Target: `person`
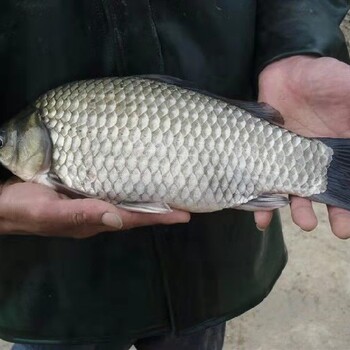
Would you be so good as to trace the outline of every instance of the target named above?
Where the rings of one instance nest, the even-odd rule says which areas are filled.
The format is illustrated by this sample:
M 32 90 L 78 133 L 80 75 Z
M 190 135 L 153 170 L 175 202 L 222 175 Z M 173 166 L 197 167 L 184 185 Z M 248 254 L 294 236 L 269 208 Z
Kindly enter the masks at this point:
M 119 210 L 107 203 L 91 199 L 70 200 L 43 186 L 21 182 L 2 169 L 1 173 L 0 218 L 0 338 L 17 343 L 16 348 L 52 349 L 112 347 L 117 350 L 126 349 L 133 343 L 139 349 L 169 350 L 176 349 L 222 349 L 225 321 L 252 308 L 267 296 L 285 266 L 287 258 L 278 213 L 251 213 L 233 210 L 193 215 L 177 211 L 167 216 L 134 214 Z M 349 7 L 346 0 L 216 0 L 187 1 L 183 0 L 79 0 L 73 1 L 3 0 L 0 15 L 1 122 L 5 122 L 49 89 L 74 80 L 111 76 L 147 74 L 164 74 L 190 80 L 200 88 L 228 98 L 261 100 L 270 103 L 284 115 L 286 128 L 307 136 L 350 137 L 349 114 L 350 71 L 347 50 L 338 26 Z M 305 230 L 312 230 L 318 223 L 309 200 L 292 197 L 291 209 L 294 222 Z M 350 237 L 350 212 L 329 206 L 329 218 L 334 234 L 342 239 Z

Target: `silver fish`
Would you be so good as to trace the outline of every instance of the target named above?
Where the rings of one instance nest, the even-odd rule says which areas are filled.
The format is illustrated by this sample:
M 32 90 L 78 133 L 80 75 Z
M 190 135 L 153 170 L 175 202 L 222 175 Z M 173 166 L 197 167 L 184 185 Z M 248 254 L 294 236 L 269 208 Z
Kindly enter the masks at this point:
M 343 182 L 349 178 L 349 139 L 311 139 L 299 136 L 279 126 L 283 121 L 279 113 L 267 105 L 249 102 L 230 101 L 188 88 L 181 87 L 182 82 L 174 78 L 137 77 L 109 78 L 76 82 L 59 87 L 41 96 L 35 103 L 35 108 L 29 108 L 6 124 L 0 131 L 0 160 L 3 165 L 23 180 L 45 184 L 73 196 L 84 196 L 100 198 L 130 210 L 148 212 L 167 212 L 171 207 L 184 209 L 193 212 L 209 212 L 229 208 L 270 210 L 287 204 L 289 199 L 277 194 L 293 194 L 349 209 L 348 184 Z

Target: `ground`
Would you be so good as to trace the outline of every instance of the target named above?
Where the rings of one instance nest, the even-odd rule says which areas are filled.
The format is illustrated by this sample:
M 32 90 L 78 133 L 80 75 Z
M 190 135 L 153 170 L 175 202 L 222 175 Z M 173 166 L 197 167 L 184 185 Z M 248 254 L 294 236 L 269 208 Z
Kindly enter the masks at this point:
M 315 205 L 320 223 L 318 228 L 309 234 L 300 230 L 291 222 L 288 208 L 282 211 L 284 226 L 285 238 L 289 253 L 289 261 L 287 266 L 272 292 L 259 306 L 229 323 L 224 350 L 349 350 L 350 338 L 350 270 L 349 266 L 350 256 L 350 241 L 341 241 L 331 234 L 327 221 L 327 214 L 323 205 Z

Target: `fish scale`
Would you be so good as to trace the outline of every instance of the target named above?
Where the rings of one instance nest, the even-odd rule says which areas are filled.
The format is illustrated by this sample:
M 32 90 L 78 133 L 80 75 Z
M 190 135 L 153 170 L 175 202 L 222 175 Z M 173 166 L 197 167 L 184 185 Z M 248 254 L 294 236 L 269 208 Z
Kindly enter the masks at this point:
M 130 77 L 86 81 L 69 84 L 51 91 L 37 100 L 36 105 L 41 112 L 41 117 L 49 130 L 54 148 L 51 169 L 69 187 L 114 203 L 125 201 L 165 202 L 174 207 L 200 212 L 237 207 L 265 193 L 291 193 L 303 196 L 308 196 L 325 191 L 327 184 L 326 174 L 332 151 L 320 141 L 306 139 L 256 117 L 244 110 L 224 101 L 190 90 L 149 79 Z

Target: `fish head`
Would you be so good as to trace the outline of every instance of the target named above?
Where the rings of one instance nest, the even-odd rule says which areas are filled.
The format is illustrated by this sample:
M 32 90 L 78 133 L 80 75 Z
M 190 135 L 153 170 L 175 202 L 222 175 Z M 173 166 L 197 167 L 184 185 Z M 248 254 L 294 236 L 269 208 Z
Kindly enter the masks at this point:
M 51 163 L 51 155 L 52 145 L 50 136 L 48 130 L 42 121 L 38 110 L 32 107 L 23 111 L 0 128 L 0 163 L 24 181 L 34 181 L 36 176 L 49 171 Z

